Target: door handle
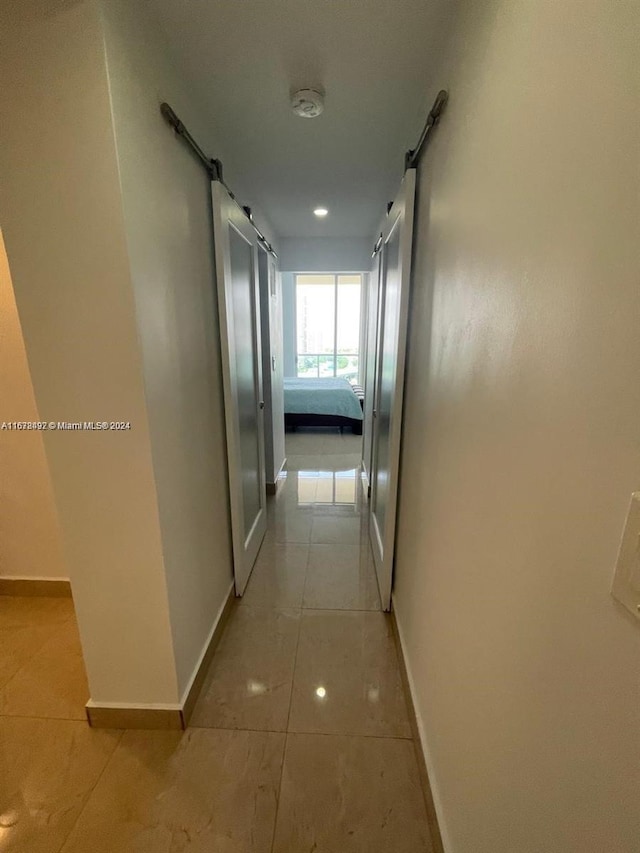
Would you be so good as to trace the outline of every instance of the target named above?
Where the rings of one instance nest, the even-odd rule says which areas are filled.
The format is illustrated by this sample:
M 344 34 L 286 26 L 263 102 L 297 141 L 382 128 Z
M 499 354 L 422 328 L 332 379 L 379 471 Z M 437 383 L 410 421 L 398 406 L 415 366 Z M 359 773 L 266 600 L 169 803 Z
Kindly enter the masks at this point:
M 375 409 L 373 409 L 372 414 L 373 418 L 377 418 L 377 410 Z
M 265 408 L 265 404 L 264 401 L 260 401 L 258 405 L 259 405 L 259 409 L 263 410 Z

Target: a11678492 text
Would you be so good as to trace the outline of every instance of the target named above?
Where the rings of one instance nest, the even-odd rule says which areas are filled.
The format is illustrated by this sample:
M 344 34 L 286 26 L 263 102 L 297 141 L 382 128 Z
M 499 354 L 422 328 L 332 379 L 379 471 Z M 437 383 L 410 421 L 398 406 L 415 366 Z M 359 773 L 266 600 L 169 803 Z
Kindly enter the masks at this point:
M 2 421 L 0 424 L 0 431 L 115 431 L 124 431 L 131 430 L 131 422 L 126 421 L 8 421 Z

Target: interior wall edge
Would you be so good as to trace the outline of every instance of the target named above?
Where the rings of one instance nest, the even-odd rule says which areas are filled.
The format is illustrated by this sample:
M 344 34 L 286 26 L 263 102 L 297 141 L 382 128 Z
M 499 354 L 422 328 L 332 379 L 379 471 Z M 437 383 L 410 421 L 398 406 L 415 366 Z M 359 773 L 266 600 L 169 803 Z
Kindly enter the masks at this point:
M 211 615 L 223 604 L 232 574 L 221 373 L 211 203 L 211 183 L 201 165 L 163 119 L 158 108 L 161 101 L 168 101 L 206 152 L 223 159 L 214 126 L 180 63 L 172 61 L 169 43 L 150 7 L 114 0 L 100 6 L 127 245 L 149 423 L 150 443 L 162 546 L 178 695 L 183 695 L 211 629 Z
M 46 4 L 0 4 L 0 60 L 1 72 L 0 111 L 3 115 L 3 144 L 0 149 L 0 212 L 39 414 L 44 421 L 124 420 L 132 427 L 117 433 L 46 431 L 43 437 L 68 565 L 90 692 L 105 698 L 178 700 L 166 591 L 162 579 L 162 552 L 158 526 L 141 370 L 126 249 L 99 16 L 94 2 L 55 0 Z

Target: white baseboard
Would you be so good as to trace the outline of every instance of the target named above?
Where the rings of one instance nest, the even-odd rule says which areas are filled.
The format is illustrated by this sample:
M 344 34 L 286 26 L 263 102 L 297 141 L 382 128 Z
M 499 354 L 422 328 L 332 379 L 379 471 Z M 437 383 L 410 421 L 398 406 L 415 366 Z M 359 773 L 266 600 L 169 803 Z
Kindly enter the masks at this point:
M 9 596 L 67 597 L 72 598 L 71 585 L 69 579 L 37 576 L 0 576 L 0 595 Z
M 29 576 L 0 575 L 0 580 L 15 581 L 27 581 L 50 582 L 61 582 L 70 583 L 70 578 L 61 576 L 59 577 L 31 575 Z
M 214 620 L 211 628 L 198 659 L 197 663 L 185 688 L 181 697 L 180 708 L 184 708 L 191 692 L 193 688 L 194 683 L 200 672 L 224 613 L 228 606 L 229 599 L 234 597 L 234 581 L 232 580 L 228 590 Z
M 428 746 L 425 730 L 418 702 L 413 675 L 406 649 L 402 626 L 398 619 L 398 612 L 394 596 L 392 593 L 392 603 L 398 636 L 400 643 L 409 690 L 411 696 L 419 738 L 421 751 L 423 755 L 431 790 L 431 794 L 437 818 L 443 847 L 446 853 L 451 853 L 451 846 L 446 829 L 441 801 L 439 795 L 437 784 Z
M 97 702 L 90 698 L 84 707 L 91 709 L 101 709 L 130 711 L 180 711 L 183 706 L 179 703 L 131 703 L 109 702 Z

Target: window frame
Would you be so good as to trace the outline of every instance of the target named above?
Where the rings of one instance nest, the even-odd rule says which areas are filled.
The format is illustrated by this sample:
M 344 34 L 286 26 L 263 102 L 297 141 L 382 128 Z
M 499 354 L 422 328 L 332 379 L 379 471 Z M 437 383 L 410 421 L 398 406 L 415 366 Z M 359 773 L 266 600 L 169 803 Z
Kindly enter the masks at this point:
M 293 273 L 294 307 L 293 315 L 294 325 L 294 337 L 295 347 L 294 358 L 296 378 L 305 378 L 298 375 L 298 358 L 306 356 L 317 359 L 317 378 L 320 378 L 320 357 L 333 358 L 333 373 L 331 378 L 340 378 L 337 373 L 337 360 L 339 355 L 358 358 L 357 382 L 361 382 L 361 365 L 363 338 L 363 313 L 365 282 L 365 275 L 361 272 L 319 272 L 297 272 Z M 326 287 L 332 286 L 334 293 L 334 317 L 333 340 L 333 351 L 329 353 L 299 353 L 298 348 L 298 278 L 304 276 L 314 276 L 333 277 L 333 284 Z M 358 276 L 360 291 L 360 308 L 358 346 L 357 352 L 352 353 L 338 353 L 337 349 L 338 337 L 338 280 L 340 276 Z

